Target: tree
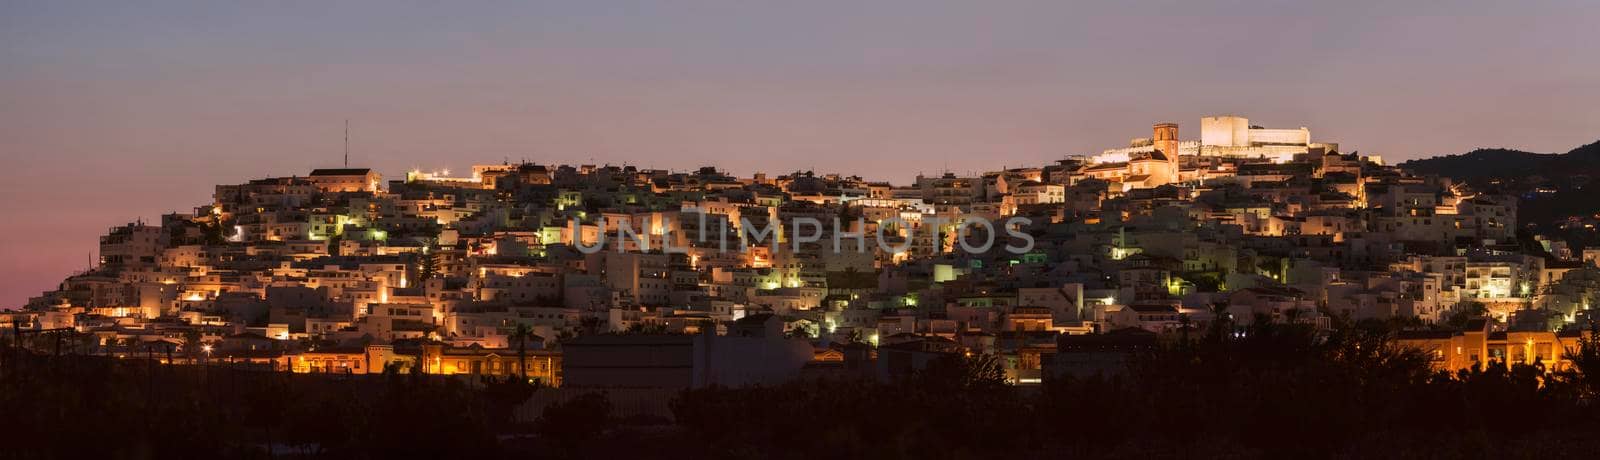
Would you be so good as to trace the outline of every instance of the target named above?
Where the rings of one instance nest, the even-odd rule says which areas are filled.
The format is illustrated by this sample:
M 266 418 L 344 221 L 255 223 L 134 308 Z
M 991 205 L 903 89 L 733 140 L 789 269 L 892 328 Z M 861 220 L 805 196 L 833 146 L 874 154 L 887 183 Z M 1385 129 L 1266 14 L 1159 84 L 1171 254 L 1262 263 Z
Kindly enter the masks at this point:
M 847 340 L 848 343 L 866 343 L 865 337 L 862 332 L 858 329 L 853 329 L 849 334 Z
M 518 360 L 518 366 L 523 383 L 528 381 L 526 350 L 527 341 L 534 336 L 531 329 L 525 324 L 518 323 L 514 332 L 510 338 L 517 341 L 518 348 L 517 352 Z
M 1596 398 L 1600 398 L 1600 319 L 1591 318 L 1588 322 L 1588 326 L 1578 339 L 1578 346 L 1574 348 L 1568 348 L 1565 352 L 1572 363 L 1572 368 L 1566 372 L 1566 379 L 1576 384 L 1581 397 L 1593 402 Z
M 1210 308 L 1212 315 L 1212 320 L 1208 327 L 1207 339 L 1219 342 L 1227 340 L 1228 336 L 1231 332 L 1231 327 L 1232 321 L 1228 309 L 1230 306 L 1228 302 L 1216 302 L 1211 304 Z
M 516 408 L 525 403 L 542 385 L 529 382 L 525 379 L 520 380 L 513 378 L 498 379 L 490 376 L 483 376 L 484 384 L 483 389 L 484 401 L 487 405 L 486 412 L 490 417 L 490 422 L 498 425 L 511 423 L 515 421 Z
M 667 334 L 668 332 L 664 324 L 638 322 L 630 325 L 624 332 L 628 334 L 640 334 L 644 335 L 659 334 Z
M 1005 387 L 1005 372 L 1001 361 L 992 354 L 976 354 L 974 355 L 950 355 L 936 359 L 914 374 L 912 379 L 921 387 L 941 391 L 980 390 L 991 390 Z
M 184 331 L 184 342 L 183 349 L 190 359 L 192 361 L 196 360 L 202 352 L 202 333 L 197 329 L 191 328 Z
M 1185 346 L 1189 345 L 1190 337 L 1190 331 L 1192 327 L 1192 321 L 1188 314 L 1180 314 L 1179 319 L 1181 334 L 1181 344 Z
M 806 320 L 796 322 L 794 327 L 785 334 L 786 338 L 807 339 L 815 338 L 820 336 L 820 326 L 813 322 Z
M 592 316 L 587 316 L 580 319 L 580 329 L 582 330 L 584 335 L 594 335 L 599 333 L 601 327 L 605 325 L 605 320 L 601 318 Z
M 204 225 L 204 242 L 208 245 L 222 245 L 226 243 L 226 239 L 229 237 L 231 232 L 227 231 L 225 224 L 218 219 L 212 221 Z
M 553 404 L 546 408 L 536 422 L 537 432 L 558 445 L 571 449 L 605 432 L 612 424 L 612 406 L 605 393 L 587 393 L 566 401 Z
M 1481 303 L 1473 301 L 1465 301 L 1460 303 L 1453 309 L 1449 312 L 1445 318 L 1444 323 L 1454 329 L 1459 330 L 1465 329 L 1468 322 L 1474 319 L 1480 318 L 1487 313 L 1487 309 L 1485 305 Z
M 437 254 L 428 249 L 425 249 L 418 258 L 417 267 L 417 278 L 419 284 L 427 280 L 439 276 L 439 263 Z

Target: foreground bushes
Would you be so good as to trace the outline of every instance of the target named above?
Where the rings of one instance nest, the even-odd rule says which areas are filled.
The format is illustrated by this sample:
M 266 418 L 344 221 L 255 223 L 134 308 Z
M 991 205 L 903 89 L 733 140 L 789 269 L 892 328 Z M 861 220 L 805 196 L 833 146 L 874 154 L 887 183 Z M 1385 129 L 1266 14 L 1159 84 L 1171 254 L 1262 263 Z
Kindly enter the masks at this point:
M 13 353 L 0 371 L 0 439 L 6 443 L 8 458 L 261 458 L 286 455 L 349 458 L 440 458 L 497 453 L 496 428 L 509 425 L 509 412 L 500 408 L 520 403 L 532 390 L 503 389 L 505 382 L 472 389 L 460 381 L 398 375 L 365 378 L 241 371 L 221 367 L 161 366 L 142 361 L 89 357 L 39 357 Z
M 1270 325 L 1255 328 L 1244 339 L 1203 338 L 1137 359 L 1127 375 L 1051 382 L 1034 391 L 945 376 L 954 363 L 898 383 L 804 382 L 773 388 L 699 390 L 686 393 L 674 404 L 678 422 L 694 440 L 688 443 L 710 457 L 816 458 L 829 456 L 899 458 L 969 458 L 1071 456 L 1081 458 L 1214 457 L 1237 458 L 1369 458 L 1373 457 L 1504 458 L 1592 457 L 1600 454 L 1600 412 L 1596 408 L 1592 380 L 1579 373 L 1544 374 L 1533 366 L 1500 366 L 1452 375 L 1430 371 L 1426 355 L 1389 346 L 1385 332 L 1358 329 L 1323 337 L 1303 328 Z
M 511 411 L 538 389 L 515 383 L 466 384 L 456 379 L 398 375 L 351 377 L 232 371 L 225 368 L 168 367 L 101 358 L 8 356 L 0 370 L 0 438 L 18 458 L 262 458 L 273 456 L 348 458 L 918 458 L 1072 457 L 1077 458 L 1590 458 L 1600 455 L 1600 419 L 1594 375 L 1600 374 L 1600 349 L 1590 339 L 1574 363 L 1581 370 L 1548 374 L 1534 365 L 1496 366 L 1453 374 L 1430 372 L 1426 355 L 1389 346 L 1386 331 L 1352 327 L 1328 336 L 1299 327 L 1256 326 L 1242 339 L 1215 333 L 1138 358 L 1119 376 L 1061 380 L 1030 388 L 1006 386 L 993 358 L 949 358 L 899 382 L 810 381 L 763 388 L 712 388 L 684 392 L 670 403 L 676 420 L 616 419 L 604 394 L 580 396 L 548 408 L 535 422 L 516 423 Z

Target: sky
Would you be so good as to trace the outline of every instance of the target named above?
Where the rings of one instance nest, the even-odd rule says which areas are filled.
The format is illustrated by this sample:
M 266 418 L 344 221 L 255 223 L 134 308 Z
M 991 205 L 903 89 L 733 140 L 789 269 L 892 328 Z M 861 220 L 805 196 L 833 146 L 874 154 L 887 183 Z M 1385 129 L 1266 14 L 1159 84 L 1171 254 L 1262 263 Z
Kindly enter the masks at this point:
M 0 308 L 19 306 L 90 263 L 100 234 L 115 225 L 208 204 L 215 184 L 298 174 L 341 164 L 345 119 L 351 123 L 350 163 L 396 177 L 413 168 L 431 170 L 501 162 L 628 164 L 679 170 L 712 164 L 741 175 L 815 169 L 906 183 L 919 173 L 972 172 L 1047 163 L 1071 154 L 1090 154 L 1148 136 L 1153 122 L 1178 122 L 1182 139 L 1196 139 L 1199 117 L 1235 113 L 1267 127 L 1309 127 L 1313 139 L 1394 161 L 1496 146 L 1557 153 L 1600 139 L 1600 6 L 1591 0 L 1426 2 L 1357 0 L 1337 2 L 1269 1 L 834 1 L 310 2 L 101 2 L 0 0 L 0 170 L 7 172 L 0 209 Z

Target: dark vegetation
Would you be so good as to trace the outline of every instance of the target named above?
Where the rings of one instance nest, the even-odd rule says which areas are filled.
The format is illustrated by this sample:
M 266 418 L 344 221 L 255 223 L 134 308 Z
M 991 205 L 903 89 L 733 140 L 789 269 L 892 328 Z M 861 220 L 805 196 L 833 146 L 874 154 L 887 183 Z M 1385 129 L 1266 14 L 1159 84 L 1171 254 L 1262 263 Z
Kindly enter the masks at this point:
M 602 393 L 590 394 L 552 405 L 536 420 L 517 422 L 511 411 L 539 389 L 506 381 L 467 385 L 459 380 L 413 375 L 355 376 L 295 375 L 201 367 L 149 365 L 149 361 L 25 354 L 10 348 L 0 366 L 0 434 L 8 457 L 23 458 L 379 458 L 1023 458 L 1069 456 L 1076 458 L 1593 458 L 1600 450 L 1600 381 L 1600 346 L 1586 339 L 1572 370 L 1545 374 L 1539 365 L 1492 366 L 1453 374 L 1430 371 L 1427 355 L 1389 346 L 1390 328 L 1375 324 L 1350 327 L 1330 335 L 1292 326 L 1257 326 L 1241 339 L 1213 330 L 1195 332 L 1195 340 L 1137 358 L 1124 375 L 1055 381 L 1031 389 L 1004 385 L 998 362 L 989 357 L 950 357 L 900 382 L 802 381 L 776 387 L 687 390 L 670 403 L 676 421 L 619 419 Z
M 1035 391 L 1003 386 L 980 370 L 952 370 L 970 365 L 940 365 L 908 381 L 882 385 L 847 382 L 801 382 L 774 388 L 700 390 L 687 393 L 674 404 L 679 425 L 688 431 L 688 448 L 710 457 L 825 458 L 829 456 L 903 458 L 1418 458 L 1593 458 L 1600 450 L 1596 380 L 1578 372 L 1545 373 L 1535 365 L 1495 366 L 1455 374 L 1431 372 L 1426 354 L 1388 346 L 1389 329 L 1374 323 L 1322 338 L 1299 326 L 1254 327 L 1246 338 L 1226 340 L 1218 333 L 1138 359 L 1126 375 L 1050 382 Z M 1600 373 L 1600 357 L 1591 341 L 1577 366 Z
M 11 349 L 0 368 L 0 435 L 6 458 L 72 458 L 145 459 L 311 457 L 348 458 L 447 458 L 496 453 L 496 431 L 511 424 L 510 409 L 536 391 L 531 385 L 508 382 L 490 382 L 470 387 L 463 382 L 408 375 L 368 376 L 303 375 L 199 366 L 165 366 L 142 360 L 81 356 L 45 356 L 21 353 Z

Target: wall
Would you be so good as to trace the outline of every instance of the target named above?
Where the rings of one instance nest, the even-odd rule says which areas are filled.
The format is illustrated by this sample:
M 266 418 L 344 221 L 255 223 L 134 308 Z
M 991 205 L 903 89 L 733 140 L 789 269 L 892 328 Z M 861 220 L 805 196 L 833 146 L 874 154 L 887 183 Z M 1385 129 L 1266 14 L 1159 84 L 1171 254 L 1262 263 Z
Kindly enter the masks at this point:
M 1269 144 L 1302 146 L 1309 144 L 1309 130 L 1305 128 L 1297 129 L 1250 129 L 1248 133 L 1250 145 Z

